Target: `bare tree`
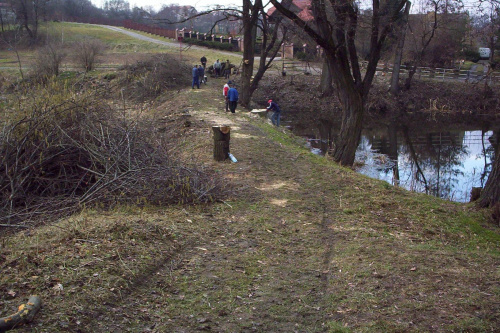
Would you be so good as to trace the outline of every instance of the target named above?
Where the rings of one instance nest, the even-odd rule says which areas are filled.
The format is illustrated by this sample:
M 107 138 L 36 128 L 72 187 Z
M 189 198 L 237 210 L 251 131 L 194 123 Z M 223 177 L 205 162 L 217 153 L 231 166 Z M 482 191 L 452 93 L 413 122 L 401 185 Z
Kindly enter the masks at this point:
M 253 74 L 254 66 L 255 48 L 255 44 L 257 33 L 257 25 L 260 13 L 263 6 L 262 0 L 257 0 L 253 3 L 249 0 L 243 0 L 243 9 L 241 14 L 243 27 L 243 62 L 241 78 L 241 87 L 240 94 L 241 92 L 240 104 L 245 107 L 249 105 L 251 96 L 250 92 L 251 78 Z
M 399 79 L 400 69 L 402 58 L 404 45 L 408 23 L 408 18 L 411 5 L 411 1 L 407 1 L 405 8 L 404 17 L 401 23 L 403 25 L 400 31 L 400 35 L 398 41 L 394 63 L 391 81 L 391 86 L 390 90 L 393 95 L 396 95 L 399 91 L 400 88 L 399 83 Z
M 38 27 L 41 14 L 48 0 L 10 0 L 11 8 L 15 13 L 19 24 L 28 34 L 31 40 L 36 40 L 38 35 Z
M 239 101 L 242 106 L 248 107 L 252 96 L 264 74 L 271 66 L 286 36 L 286 29 L 282 26 L 281 18 L 278 18 L 272 22 L 270 22 L 264 8 L 262 0 L 257 0 L 253 2 L 250 0 L 243 0 L 243 4 L 242 9 L 217 7 L 185 18 L 179 21 L 175 22 L 167 20 L 167 23 L 180 23 L 190 21 L 202 16 L 211 15 L 218 13 L 219 19 L 214 22 L 211 31 L 219 22 L 228 21 L 241 21 L 243 33 L 243 57 L 241 75 L 240 97 Z M 257 31 L 261 30 L 262 40 L 259 65 L 257 71 L 254 76 L 254 61 L 255 63 Z
M 343 106 L 341 129 L 336 141 L 333 153 L 333 159 L 343 165 L 352 166 L 354 162 L 355 152 L 359 142 L 368 94 L 370 90 L 382 49 L 389 34 L 394 29 L 394 22 L 398 20 L 407 0 L 390 0 L 382 2 L 376 0 L 372 0 L 370 31 L 370 44 L 368 56 L 368 63 L 363 77 L 358 56 L 358 50 L 355 42 L 360 10 L 356 2 L 344 0 L 312 0 L 312 13 L 314 17 L 314 22 L 306 22 L 277 0 L 269 0 L 277 9 L 307 33 L 322 47 L 331 70 L 338 97 Z
M 34 76 L 42 80 L 44 80 L 53 76 L 58 76 L 60 71 L 60 67 L 65 55 L 60 44 L 52 42 L 48 42 L 44 47 L 40 48 L 37 52 L 32 71 Z
M 478 30 L 480 31 L 480 37 L 486 44 L 490 49 L 490 56 L 489 60 L 493 63 L 495 58 L 495 49 L 497 48 L 500 37 L 500 1 L 496 0 L 488 0 L 484 1 L 480 1 L 478 10 L 482 13 L 481 21 L 482 21 Z
M 88 72 L 94 69 L 97 63 L 99 56 L 103 54 L 106 48 L 105 44 L 104 44 L 98 40 L 89 39 L 85 39 L 76 43 L 76 47 L 75 49 L 76 53 L 75 55 L 77 63 L 87 72 Z
M 276 18 L 271 24 L 268 17 L 263 8 L 261 8 L 261 19 L 258 27 L 262 33 L 262 40 L 259 64 L 257 71 L 250 83 L 248 92 L 246 91 L 242 91 L 242 97 L 246 98 L 244 106 L 248 106 L 249 102 L 265 73 L 270 67 L 280 48 L 287 35 L 287 29 L 282 24 L 282 18 Z

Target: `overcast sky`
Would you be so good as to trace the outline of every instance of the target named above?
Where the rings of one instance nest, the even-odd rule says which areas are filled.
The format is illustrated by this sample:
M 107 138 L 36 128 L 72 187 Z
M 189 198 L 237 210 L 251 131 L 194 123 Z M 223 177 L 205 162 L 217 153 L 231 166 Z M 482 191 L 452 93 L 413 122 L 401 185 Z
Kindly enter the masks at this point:
M 155 10 L 159 10 L 164 5 L 174 4 L 189 5 L 194 6 L 197 10 L 201 11 L 217 5 L 226 6 L 241 6 L 242 2 L 241 0 L 127 0 L 130 4 L 132 9 L 134 6 L 141 7 L 145 7 L 152 6 Z M 465 5 L 465 10 L 473 11 L 475 10 L 479 0 L 461 0 Z M 422 0 L 413 0 L 412 12 L 417 12 L 421 9 L 418 4 L 422 2 Z M 90 0 L 93 4 L 101 8 L 106 0 Z M 367 1 L 361 1 L 362 4 Z M 367 3 L 371 3 L 369 0 Z
M 159 10 L 164 5 L 174 4 L 189 5 L 194 6 L 198 10 L 203 10 L 216 5 L 221 5 L 225 6 L 234 5 L 241 5 L 241 0 L 176 0 L 178 1 L 172 0 L 128 0 L 132 8 L 137 6 L 138 7 L 143 7 L 152 6 L 155 10 Z M 92 3 L 98 7 L 102 7 L 105 1 L 106 0 L 91 0 Z

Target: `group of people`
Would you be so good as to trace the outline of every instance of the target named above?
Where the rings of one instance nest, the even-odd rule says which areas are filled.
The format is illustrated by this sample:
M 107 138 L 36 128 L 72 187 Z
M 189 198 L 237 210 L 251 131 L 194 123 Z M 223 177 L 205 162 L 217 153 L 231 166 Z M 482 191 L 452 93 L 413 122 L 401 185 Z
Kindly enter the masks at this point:
M 198 66 L 199 65 L 194 65 L 194 67 L 192 69 L 192 89 L 194 89 L 195 84 L 199 90 L 200 87 L 200 83 L 206 83 L 207 80 L 205 76 L 205 69 L 202 65 Z
M 240 95 L 230 79 L 223 87 L 223 95 L 225 102 L 225 106 L 226 112 L 230 111 L 231 113 L 235 113 Z M 201 79 L 201 83 L 206 83 L 205 71 L 207 60 L 205 56 L 200 58 L 201 66 L 195 65 L 192 70 L 193 81 L 192 84 L 192 90 L 196 84 L 198 90 L 200 87 L 200 77 Z M 279 127 L 280 123 L 280 117 L 281 109 L 277 103 L 270 99 L 265 112 L 273 111 L 271 118 L 273 125 Z M 213 66 L 216 78 L 220 76 L 222 65 L 217 58 Z M 224 75 L 227 80 L 230 76 L 230 63 L 228 59 L 224 67 Z
M 230 78 L 231 70 L 231 64 L 229 60 L 227 60 L 225 64 L 222 64 L 218 58 L 214 63 L 213 66 L 214 74 L 216 78 L 223 76 L 224 76 L 225 80 Z M 204 69 L 206 69 L 207 58 L 203 55 L 200 60 L 201 63 Z
M 225 100 L 225 106 L 226 112 L 230 111 L 234 114 L 237 106 L 238 100 L 239 95 L 237 89 L 233 85 L 232 81 L 229 80 L 223 87 L 223 96 Z M 266 113 L 273 111 L 271 118 L 273 125 L 279 127 L 280 121 L 281 109 L 277 103 L 270 99 L 268 101 L 268 105 L 266 109 Z

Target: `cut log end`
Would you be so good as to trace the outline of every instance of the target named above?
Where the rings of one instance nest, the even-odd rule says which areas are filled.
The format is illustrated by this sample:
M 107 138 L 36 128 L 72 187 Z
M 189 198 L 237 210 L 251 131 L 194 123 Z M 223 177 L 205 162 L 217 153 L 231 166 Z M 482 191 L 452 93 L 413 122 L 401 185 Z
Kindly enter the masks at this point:
M 230 130 L 230 126 L 213 126 L 212 128 L 213 132 L 214 144 L 213 156 L 216 161 L 223 161 L 229 158 Z

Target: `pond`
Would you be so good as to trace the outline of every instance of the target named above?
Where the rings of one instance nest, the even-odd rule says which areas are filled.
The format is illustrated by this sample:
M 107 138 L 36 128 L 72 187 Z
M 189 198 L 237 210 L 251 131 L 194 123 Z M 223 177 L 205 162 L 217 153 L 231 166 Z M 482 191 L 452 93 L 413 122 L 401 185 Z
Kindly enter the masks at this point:
M 373 126 L 364 130 L 356 154 L 355 169 L 360 173 L 368 176 L 386 181 L 393 185 L 400 186 L 409 190 L 425 193 L 449 200 L 460 202 L 467 202 L 470 198 L 470 193 L 473 187 L 483 187 L 488 177 L 491 167 L 491 162 L 494 151 L 494 142 L 497 142 L 493 131 L 487 131 L 476 128 L 462 128 L 455 126 L 451 128 L 442 127 L 437 130 L 422 124 L 416 129 L 399 128 L 395 125 Z M 323 154 L 329 145 L 325 140 L 321 140 L 318 135 L 310 134 L 306 136 L 313 152 Z

